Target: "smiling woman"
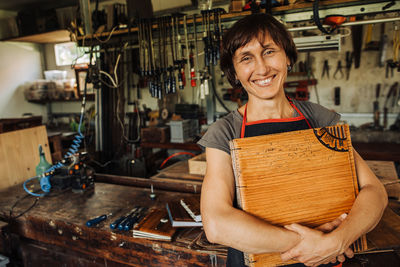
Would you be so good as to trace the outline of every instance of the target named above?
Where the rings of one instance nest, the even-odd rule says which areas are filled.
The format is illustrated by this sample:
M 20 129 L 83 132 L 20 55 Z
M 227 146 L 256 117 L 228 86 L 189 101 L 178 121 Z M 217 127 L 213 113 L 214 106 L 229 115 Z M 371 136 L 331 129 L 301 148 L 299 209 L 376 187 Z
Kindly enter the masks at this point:
M 340 120 L 340 115 L 314 103 L 291 100 L 285 94 L 283 86 L 288 73 L 297 59 L 296 48 L 290 35 L 279 21 L 267 14 L 254 14 L 241 19 L 228 30 L 223 38 L 221 54 L 221 67 L 232 86 L 246 91 L 249 96 L 247 104 L 232 112 L 212 125 L 198 143 L 206 149 L 207 169 L 203 182 L 201 198 L 201 213 L 205 232 L 209 241 L 229 246 L 227 266 L 244 266 L 243 252 L 255 254 L 274 252 L 280 252 L 283 260 L 293 259 L 310 266 L 328 263 L 344 262 L 345 256 L 352 257 L 353 253 L 349 246 L 360 236 L 373 229 L 380 219 L 387 202 L 387 196 L 384 188 L 356 151 L 354 155 L 359 184 L 361 188 L 358 196 L 348 216 L 342 216 L 331 222 L 314 229 L 295 224 L 285 228 L 272 225 L 237 208 L 237 200 L 235 194 L 235 184 L 229 145 L 229 141 L 233 139 L 335 125 Z

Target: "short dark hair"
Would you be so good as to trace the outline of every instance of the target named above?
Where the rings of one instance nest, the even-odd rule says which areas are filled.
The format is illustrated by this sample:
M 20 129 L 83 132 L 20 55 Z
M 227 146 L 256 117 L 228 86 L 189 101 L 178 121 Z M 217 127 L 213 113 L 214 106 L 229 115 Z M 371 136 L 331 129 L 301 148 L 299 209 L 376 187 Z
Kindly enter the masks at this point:
M 282 23 L 281 23 L 271 15 L 263 13 L 259 13 L 246 16 L 235 23 L 223 36 L 220 63 L 221 70 L 225 73 L 230 84 L 235 88 L 242 88 L 241 84 L 236 82 L 235 71 L 233 64 L 233 57 L 237 49 L 244 46 L 256 37 L 261 42 L 263 42 L 266 34 L 268 34 L 276 44 L 284 50 L 289 60 L 291 65 L 294 65 L 297 59 L 297 52 L 296 47 L 290 34 Z

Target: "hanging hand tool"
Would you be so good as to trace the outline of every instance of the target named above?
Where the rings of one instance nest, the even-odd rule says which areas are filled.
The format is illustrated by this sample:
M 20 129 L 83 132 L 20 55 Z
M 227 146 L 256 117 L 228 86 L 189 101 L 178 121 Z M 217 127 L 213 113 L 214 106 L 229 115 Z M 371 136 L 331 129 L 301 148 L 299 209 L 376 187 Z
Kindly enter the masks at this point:
M 329 67 L 328 60 L 324 60 L 323 70 L 322 72 L 321 79 L 324 78 L 325 74 L 329 80 L 330 77 L 329 76 L 330 65 Z
M 96 225 L 105 220 L 110 216 L 113 214 L 111 213 L 109 214 L 104 214 L 95 218 L 89 220 L 84 224 L 88 227 L 91 227 Z
M 347 51 L 346 54 L 346 80 L 348 80 L 350 75 L 350 71 L 352 66 L 353 60 L 353 53 L 349 51 Z
M 337 66 L 335 72 L 333 76 L 334 79 L 342 79 L 344 76 L 342 69 L 342 67 L 341 60 L 339 60 L 337 64 Z M 337 74 L 340 74 L 339 78 L 338 76 L 337 78 Z
M 184 30 L 185 38 L 186 56 L 186 63 L 188 76 L 190 74 L 191 66 L 189 60 L 189 43 L 188 39 L 187 22 L 187 17 L 188 16 L 184 15 Z M 184 84 L 186 84 L 186 80 L 184 77 Z
M 375 129 L 379 129 L 380 128 L 380 124 L 379 119 L 380 121 L 379 104 L 379 98 L 380 94 L 381 84 L 377 84 L 377 86 L 375 92 L 376 99 L 373 103 L 374 119 L 374 127 Z
M 371 40 L 372 38 L 373 29 L 374 25 L 372 24 L 368 24 L 365 36 L 365 41 L 364 50 L 368 51 L 375 50 L 373 51 L 378 51 L 379 49 L 379 41 L 373 41 Z
M 197 39 L 197 35 L 196 20 L 196 14 L 193 15 L 194 33 L 194 44 L 195 48 L 196 60 L 194 64 L 195 64 L 195 72 L 193 77 L 195 86 L 197 87 L 196 82 L 197 78 L 198 79 L 197 75 L 199 75 L 198 57 Z M 193 94 L 194 96 L 194 93 Z
M 393 40 L 393 58 L 387 61 L 386 70 L 386 78 L 389 78 L 389 74 L 390 72 L 390 76 L 393 77 L 394 68 L 395 70 L 397 67 L 397 71 L 400 72 L 399 54 L 400 44 L 400 31 L 398 25 L 394 25 Z
M 340 105 L 340 92 L 341 88 L 339 87 L 335 87 L 334 90 L 334 104 L 336 105 Z
M 204 51 L 204 64 L 205 66 L 209 66 L 209 49 L 208 38 L 208 34 L 206 18 L 206 10 L 202 10 L 201 12 L 202 16 L 202 25 L 203 33 Z
M 385 64 L 386 60 L 386 56 L 388 44 L 388 37 L 385 33 L 385 23 L 381 23 L 381 36 L 379 50 L 379 60 L 378 65 L 379 67 L 383 67 Z
M 354 65 L 356 69 L 358 69 L 360 65 L 361 56 L 362 48 L 362 42 L 363 30 L 363 26 L 361 25 L 355 25 L 351 27 L 352 37 L 352 41 L 354 57 Z
M 139 71 L 139 75 L 142 76 L 143 76 L 144 63 L 143 54 L 144 56 L 143 45 L 142 38 L 143 40 L 142 27 L 142 20 L 139 20 L 138 23 L 138 35 L 139 53 L 139 65 L 140 63 Z
M 388 125 L 387 117 L 388 111 L 388 104 L 389 100 L 391 97 L 395 99 L 397 93 L 396 93 L 398 85 L 398 82 L 395 82 L 390 88 L 386 96 L 386 98 L 384 104 L 384 113 L 383 124 L 383 128 L 386 129 Z

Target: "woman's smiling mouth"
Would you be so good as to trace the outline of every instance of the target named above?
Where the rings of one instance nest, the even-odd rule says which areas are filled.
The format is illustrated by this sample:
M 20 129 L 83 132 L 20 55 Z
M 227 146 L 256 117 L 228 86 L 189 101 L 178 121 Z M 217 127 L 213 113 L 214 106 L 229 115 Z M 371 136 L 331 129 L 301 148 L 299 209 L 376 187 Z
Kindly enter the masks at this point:
M 263 79 L 253 80 L 253 83 L 257 84 L 255 85 L 264 86 L 269 85 L 274 77 L 276 76 L 274 75 L 265 79 Z

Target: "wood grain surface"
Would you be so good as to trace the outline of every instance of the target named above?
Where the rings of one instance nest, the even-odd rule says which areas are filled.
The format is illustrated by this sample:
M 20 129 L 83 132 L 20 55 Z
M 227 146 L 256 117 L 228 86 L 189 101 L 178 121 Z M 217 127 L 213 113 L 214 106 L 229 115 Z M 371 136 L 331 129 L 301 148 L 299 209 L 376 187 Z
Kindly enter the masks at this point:
M 31 128 L 4 133 L 0 134 L 0 190 L 1 190 L 22 182 L 36 175 L 35 169 L 39 162 L 39 149 L 38 151 L 39 144 L 41 144 L 47 160 L 50 164 L 52 163 L 50 151 L 48 143 L 46 128 L 45 125 Z
M 165 209 L 165 203 L 193 195 L 189 193 L 181 193 L 155 189 L 156 200 L 149 199 L 150 188 L 141 188 L 101 183 L 96 183 L 93 191 L 82 194 L 74 193 L 70 190 L 62 191 L 54 191 L 48 196 L 40 198 L 36 206 L 20 217 L 14 218 L 31 206 L 36 198 L 28 195 L 24 192 L 21 185 L 12 187 L 5 191 L 0 192 L 0 220 L 9 221 L 10 231 L 22 237 L 86 254 L 100 257 L 133 266 L 211 266 L 212 262 L 216 260 L 219 266 L 224 266 L 226 257 L 219 252 L 202 248 L 192 250 L 177 242 L 173 238 L 172 242 L 156 241 L 132 237 L 132 231 L 111 230 L 109 226 L 111 222 L 130 211 L 135 206 Z M 98 225 L 90 228 L 85 226 L 86 221 L 100 215 L 113 213 L 109 218 Z M 18 203 L 14 208 L 10 217 L 10 211 L 14 203 Z
M 358 186 L 348 125 L 329 127 L 238 139 L 231 141 L 231 152 L 235 176 L 238 200 L 239 204 L 243 210 L 274 225 L 282 226 L 293 223 L 297 223 L 314 228 L 335 219 L 343 213 L 348 213 L 352 206 L 358 193 Z M 266 254 L 258 255 L 248 254 L 250 266 L 273 266 L 282 264 L 279 254 Z M 365 235 L 360 243 L 354 247 L 357 252 L 367 249 Z

